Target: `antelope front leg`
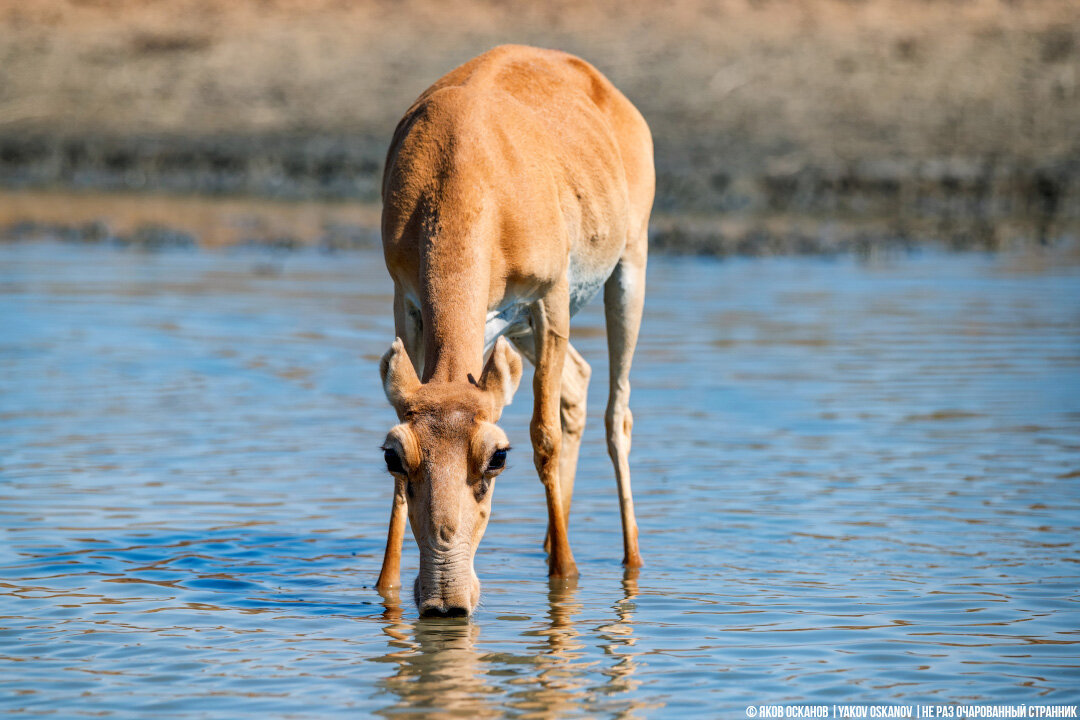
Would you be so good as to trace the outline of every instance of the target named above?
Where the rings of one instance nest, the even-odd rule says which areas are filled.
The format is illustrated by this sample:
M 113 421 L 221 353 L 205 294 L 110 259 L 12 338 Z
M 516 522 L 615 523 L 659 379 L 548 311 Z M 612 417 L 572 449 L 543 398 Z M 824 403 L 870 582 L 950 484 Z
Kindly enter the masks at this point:
M 382 594 L 400 587 L 400 561 L 405 528 L 407 520 L 407 501 L 403 482 L 395 480 L 395 485 L 392 508 L 383 563 L 375 588 Z M 415 365 L 422 357 L 422 330 L 419 319 L 419 313 L 408 303 L 402 290 L 395 284 L 393 307 L 396 335 L 404 340 L 410 358 Z M 419 374 L 422 362 L 416 369 Z
M 379 592 L 385 594 L 392 590 L 400 588 L 400 566 L 402 547 L 407 516 L 407 505 L 404 482 L 399 480 L 395 480 L 395 488 L 391 515 L 383 563 L 376 587 Z
M 561 409 L 562 445 L 560 451 L 560 486 L 563 511 L 566 516 L 568 524 L 580 445 L 586 419 L 586 406 L 588 386 L 592 369 L 571 344 L 567 342 L 567 349 L 563 368 L 560 405 Z M 545 551 L 550 553 L 551 543 L 551 533 L 549 528 L 545 537 L 544 546 Z
M 565 578 L 578 576 L 577 570 L 568 541 L 567 514 L 560 483 L 560 454 L 562 443 L 560 404 L 563 368 L 568 342 L 569 320 L 569 299 L 566 285 L 562 284 L 534 304 L 531 311 L 536 347 L 536 365 L 534 377 L 534 413 L 531 425 L 531 436 L 536 467 L 545 490 L 550 538 L 549 561 L 549 576 Z

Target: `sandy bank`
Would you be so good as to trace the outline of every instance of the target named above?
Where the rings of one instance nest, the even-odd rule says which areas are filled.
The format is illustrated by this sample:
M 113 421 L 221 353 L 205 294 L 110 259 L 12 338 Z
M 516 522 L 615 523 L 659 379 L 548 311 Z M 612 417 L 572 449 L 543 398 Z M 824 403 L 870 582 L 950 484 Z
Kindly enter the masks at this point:
M 720 217 L 744 224 L 769 215 L 796 215 L 827 223 L 881 223 L 899 235 L 972 236 L 990 247 L 1007 241 L 1014 229 L 1039 243 L 1070 235 L 1080 213 L 1080 4 L 1066 0 L 729 0 L 683 0 L 667 3 L 538 3 L 484 0 L 339 3 L 322 0 L 151 3 L 142 1 L 0 0 L 0 187 L 109 190 L 376 202 L 383 155 L 395 121 L 415 96 L 443 71 L 497 43 L 513 41 L 563 48 L 592 60 L 642 109 L 655 133 L 658 170 L 657 212 L 699 220 L 657 223 L 660 245 L 695 247 L 731 236 L 717 230 Z

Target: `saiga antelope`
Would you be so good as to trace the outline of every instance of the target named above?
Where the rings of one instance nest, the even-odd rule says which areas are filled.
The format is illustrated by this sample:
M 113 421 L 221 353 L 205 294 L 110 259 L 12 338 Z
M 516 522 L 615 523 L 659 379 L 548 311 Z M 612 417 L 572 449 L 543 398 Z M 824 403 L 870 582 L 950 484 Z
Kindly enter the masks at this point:
M 397 338 L 379 364 L 384 389 L 401 422 L 387 434 L 383 455 L 395 482 L 386 550 L 377 588 L 383 591 L 399 586 L 401 545 L 407 516 L 419 547 L 420 567 L 413 594 L 422 615 L 468 615 L 476 608 L 480 587 L 472 562 L 490 515 L 494 480 L 504 467 L 509 446 L 505 433 L 495 425 L 521 380 L 522 362 L 507 338 L 533 363 L 535 404 L 530 428 L 535 465 L 545 490 L 548 517 L 547 549 L 550 577 L 572 577 L 578 573 L 566 534 L 591 368 L 569 343 L 569 319 L 603 287 L 610 371 L 606 424 L 608 451 L 615 467 L 622 522 L 625 566 L 641 566 L 628 463 L 632 427 L 629 374 L 643 308 L 648 224 L 655 184 L 651 134 L 642 116 L 625 97 L 591 65 L 566 53 L 521 46 L 500 46 L 448 73 L 420 96 L 397 126 L 387 158 L 383 182 L 382 236 L 386 264 L 394 284 L 393 310 Z

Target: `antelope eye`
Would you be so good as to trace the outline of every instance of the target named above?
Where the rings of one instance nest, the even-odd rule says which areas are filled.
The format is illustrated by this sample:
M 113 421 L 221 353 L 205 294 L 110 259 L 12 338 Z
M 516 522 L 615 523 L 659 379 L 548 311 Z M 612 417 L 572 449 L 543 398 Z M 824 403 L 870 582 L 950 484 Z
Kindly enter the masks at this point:
M 401 459 L 397 452 L 391 448 L 384 448 L 384 459 L 390 473 L 405 474 L 405 470 Z
M 505 465 L 507 453 L 507 449 L 499 449 L 494 452 L 488 464 L 487 469 L 489 471 L 504 469 Z

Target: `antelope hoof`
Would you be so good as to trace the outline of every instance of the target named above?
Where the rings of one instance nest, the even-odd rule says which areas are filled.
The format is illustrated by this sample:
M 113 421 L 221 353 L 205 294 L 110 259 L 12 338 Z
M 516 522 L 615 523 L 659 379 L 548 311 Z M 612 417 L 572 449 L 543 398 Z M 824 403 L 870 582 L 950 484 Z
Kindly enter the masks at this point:
M 401 587 L 399 581 L 395 582 L 388 579 L 384 579 L 380 577 L 375 586 L 376 591 L 385 597 L 388 595 L 397 595 Z
M 567 563 L 561 563 L 549 562 L 549 578 L 562 579 L 570 579 L 577 578 L 579 573 L 575 562 L 571 561 Z

